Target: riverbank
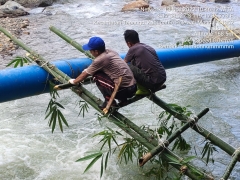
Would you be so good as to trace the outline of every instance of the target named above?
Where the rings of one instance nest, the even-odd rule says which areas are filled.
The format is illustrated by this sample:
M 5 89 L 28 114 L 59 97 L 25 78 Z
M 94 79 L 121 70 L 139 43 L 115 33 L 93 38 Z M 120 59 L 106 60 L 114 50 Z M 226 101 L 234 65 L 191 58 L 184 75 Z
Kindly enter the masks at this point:
M 26 18 L 1 18 L 0 26 L 1 26 L 6 29 L 12 34 L 18 38 L 19 38 L 24 34 L 28 35 L 30 34 L 28 30 L 29 22 L 30 21 Z M 15 50 L 18 49 L 18 45 L 14 44 L 11 40 L 2 33 L 0 33 L 0 55 L 3 56 L 11 56 L 13 55 Z

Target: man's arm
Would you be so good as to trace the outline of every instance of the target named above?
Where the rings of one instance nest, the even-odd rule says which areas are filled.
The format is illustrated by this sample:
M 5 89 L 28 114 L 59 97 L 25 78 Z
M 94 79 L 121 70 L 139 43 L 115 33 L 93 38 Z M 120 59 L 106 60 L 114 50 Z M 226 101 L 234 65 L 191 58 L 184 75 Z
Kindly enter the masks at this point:
M 89 76 L 89 75 L 86 71 L 85 69 L 76 79 L 71 79 L 68 81 L 72 84 L 79 84 L 77 83 L 81 82 Z

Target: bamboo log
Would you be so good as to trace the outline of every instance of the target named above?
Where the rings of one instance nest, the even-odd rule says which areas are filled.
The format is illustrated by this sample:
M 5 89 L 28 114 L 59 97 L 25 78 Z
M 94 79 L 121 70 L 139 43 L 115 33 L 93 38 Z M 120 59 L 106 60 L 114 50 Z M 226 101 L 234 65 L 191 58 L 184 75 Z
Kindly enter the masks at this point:
M 170 106 L 165 102 L 163 101 L 154 94 L 153 94 L 147 98 L 149 99 L 162 108 L 171 114 L 176 118 L 182 121 L 188 122 L 187 121 L 189 118 L 186 116 L 179 113 Z
M 83 53 L 88 57 L 93 60 L 95 58 L 88 52 L 83 50 L 81 45 L 79 44 L 68 36 L 59 30 L 55 27 L 54 26 L 50 26 L 50 28 L 49 29 L 60 37 L 73 46 L 81 52 Z
M 176 131 L 169 137 L 163 142 L 149 152 L 139 159 L 139 165 L 142 166 L 153 157 L 165 149 L 165 147 L 169 147 L 167 146 L 172 142 L 180 135 L 191 126 L 196 124 L 199 119 L 206 114 L 209 110 L 210 109 L 206 108 L 198 115 L 197 114 L 197 118 L 191 120 L 179 129 Z
M 55 77 L 59 79 L 60 82 L 65 83 L 71 78 L 69 77 L 54 66 L 50 64 L 50 63 L 46 61 L 39 55 L 35 52 L 33 51 L 25 45 L 20 41 L 14 37 L 8 32 L 0 26 L 0 31 L 1 31 L 16 43 L 31 54 L 31 58 L 38 64 Z M 146 147 L 149 149 L 155 148 L 153 142 L 147 142 L 146 140 L 147 138 L 142 136 L 135 132 L 126 125 L 125 125 L 116 118 L 110 114 L 108 118 L 118 126 L 121 128 L 131 136 L 141 143 Z M 72 90 L 87 102 L 98 111 L 101 112 L 101 110 L 96 102 L 99 99 L 93 95 L 84 88 L 81 86 L 79 87 L 73 87 Z M 194 177 L 194 173 L 190 172 L 187 171 L 186 175 L 190 177 Z M 204 175 L 204 173 L 194 168 L 199 174 Z M 172 160 L 167 157 L 164 157 L 170 161 Z M 176 168 L 180 170 L 180 168 L 176 166 Z M 144 132 L 140 134 L 143 134 L 147 132 Z M 170 152 L 173 154 L 175 153 Z
M 229 177 L 235 165 L 240 157 L 240 148 L 238 148 L 234 153 L 232 160 L 228 166 L 224 174 L 221 179 L 222 180 L 228 180 Z
M 231 155 L 236 151 L 236 149 L 212 133 L 204 128 L 198 125 L 195 125 L 191 128 L 203 136 L 207 139 L 209 139 L 212 143 L 220 148 L 228 154 Z M 181 114 L 177 115 L 175 114 L 174 110 L 169 110 L 168 111 L 169 107 L 164 107 L 168 104 L 166 103 L 160 99 L 155 95 L 153 95 L 152 98 L 148 98 L 152 101 L 161 107 L 166 110 L 175 117 L 177 118 L 179 117 L 182 119 L 180 120 L 185 120 L 185 122 L 189 121 L 188 118 L 185 117 L 180 115 Z M 240 157 L 239 160 L 240 162 Z
M 219 22 L 231 33 L 238 39 L 240 39 L 240 37 L 234 32 L 225 24 L 222 22 L 221 21 L 216 15 L 213 15 L 212 21 L 213 23 L 213 19 L 215 19 Z M 211 25 L 212 25 L 212 24 L 211 23 Z

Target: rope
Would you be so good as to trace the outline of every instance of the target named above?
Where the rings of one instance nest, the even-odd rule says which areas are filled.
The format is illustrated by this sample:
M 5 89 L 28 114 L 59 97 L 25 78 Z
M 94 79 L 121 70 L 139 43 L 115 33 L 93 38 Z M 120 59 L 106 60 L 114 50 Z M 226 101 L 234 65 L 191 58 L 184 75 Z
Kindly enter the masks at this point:
M 161 152 L 158 153 L 161 154 L 164 150 L 164 149 L 168 147 L 165 146 L 165 143 L 169 144 L 170 143 L 166 140 L 163 141 L 160 137 L 158 133 L 157 134 L 157 130 L 156 129 L 156 133 L 158 141 L 158 146 L 163 147 L 163 149 Z
M 47 60 L 46 62 L 41 65 L 40 67 L 42 67 L 49 63 Z

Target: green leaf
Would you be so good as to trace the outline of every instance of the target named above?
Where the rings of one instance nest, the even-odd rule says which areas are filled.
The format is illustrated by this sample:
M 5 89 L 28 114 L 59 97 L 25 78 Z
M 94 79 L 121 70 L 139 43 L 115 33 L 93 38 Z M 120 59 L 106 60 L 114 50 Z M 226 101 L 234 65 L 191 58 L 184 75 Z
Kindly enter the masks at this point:
M 66 126 L 69 127 L 69 126 L 65 118 L 61 112 L 62 111 L 59 111 L 59 115 Z
M 8 64 L 5 66 L 7 67 L 11 65 L 17 61 L 18 60 L 13 60 Z
M 55 103 L 56 105 L 64 109 L 65 109 L 60 103 L 56 102 Z
M 103 162 L 104 156 L 102 156 L 101 164 L 101 168 L 100 177 L 101 178 L 103 174 Z
M 61 116 L 59 114 L 60 111 L 58 109 L 58 114 L 57 112 L 58 116 L 58 120 L 61 132 L 63 132 L 63 129 L 61 120 Z
M 57 116 L 57 112 L 55 110 L 52 115 L 53 120 L 52 129 L 52 133 L 53 133 L 55 128 Z
M 184 160 L 185 163 L 187 163 L 196 158 L 195 156 L 192 156 L 188 157 L 185 159 Z
M 98 159 L 101 158 L 102 154 L 101 152 L 101 154 L 95 157 L 90 163 L 85 170 L 84 173 L 89 170 Z
M 15 69 L 18 65 L 20 61 L 18 60 L 17 60 L 14 66 Z
M 103 154 L 101 153 L 103 152 L 96 152 L 98 153 L 91 154 L 82 158 L 79 159 L 75 162 L 79 162 L 91 159 L 96 157 Z
M 108 161 L 109 153 L 110 152 L 108 152 L 105 159 L 105 169 L 106 171 Z

